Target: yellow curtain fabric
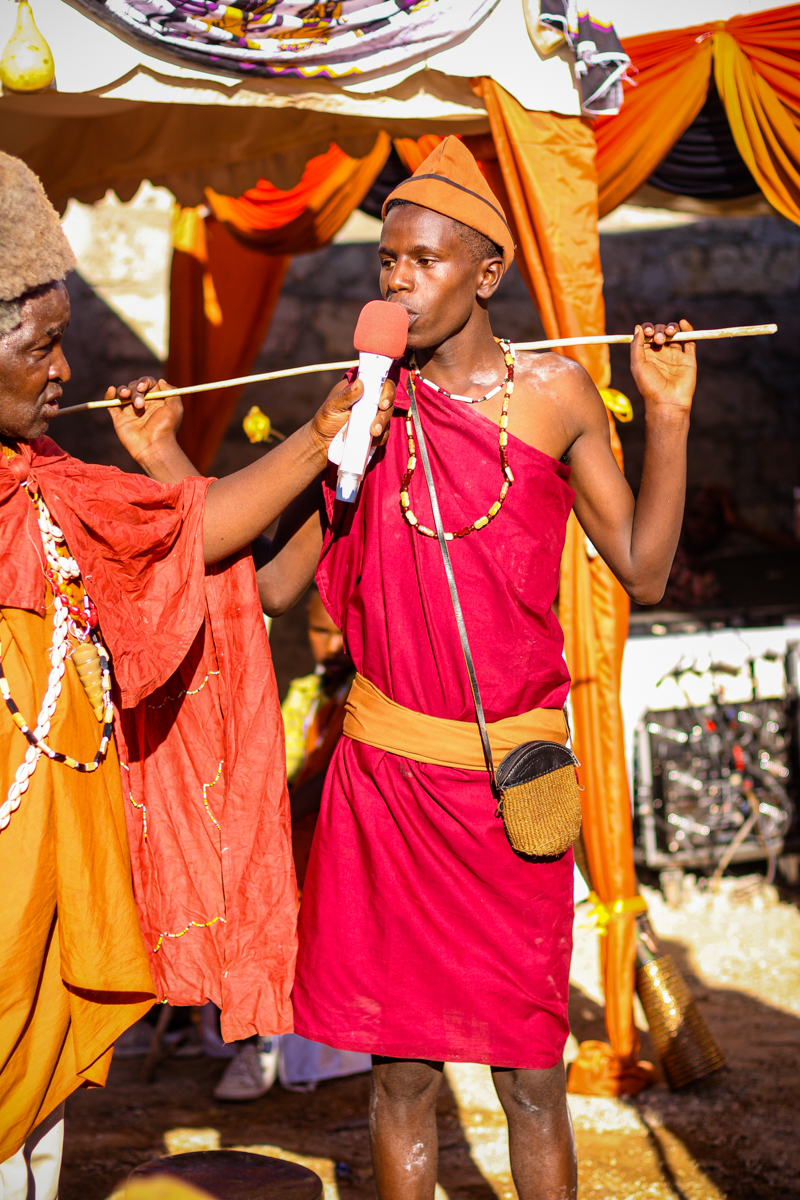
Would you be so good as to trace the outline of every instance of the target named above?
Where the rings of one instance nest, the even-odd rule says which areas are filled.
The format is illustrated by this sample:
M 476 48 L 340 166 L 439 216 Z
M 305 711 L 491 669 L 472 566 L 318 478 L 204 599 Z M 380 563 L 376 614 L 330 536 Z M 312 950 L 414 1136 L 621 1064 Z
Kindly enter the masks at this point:
M 617 117 L 599 117 L 595 124 L 600 215 L 613 210 L 644 183 L 698 113 L 704 103 L 712 70 L 739 151 L 767 200 L 782 214 L 800 224 L 800 4 L 680 30 L 662 32 L 629 39 L 624 44 L 635 69 L 634 86 L 626 89 L 625 104 Z
M 794 111 L 783 102 L 771 84 L 757 68 L 759 60 L 750 58 L 731 32 L 721 30 L 713 35 L 714 69 L 715 79 L 737 147 L 762 192 L 773 207 L 794 222 L 800 223 L 800 108 Z M 795 69 L 800 76 L 800 68 L 795 60 Z M 800 34 L 800 15 L 797 28 Z

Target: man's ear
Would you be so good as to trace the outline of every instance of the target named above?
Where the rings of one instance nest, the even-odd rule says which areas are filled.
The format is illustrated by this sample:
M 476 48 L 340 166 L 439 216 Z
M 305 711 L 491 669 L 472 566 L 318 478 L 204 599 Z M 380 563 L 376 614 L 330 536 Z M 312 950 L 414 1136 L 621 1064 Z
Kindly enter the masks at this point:
M 477 290 L 477 298 L 487 301 L 496 291 L 505 272 L 503 260 L 499 259 L 484 260 L 480 267 L 481 277 Z

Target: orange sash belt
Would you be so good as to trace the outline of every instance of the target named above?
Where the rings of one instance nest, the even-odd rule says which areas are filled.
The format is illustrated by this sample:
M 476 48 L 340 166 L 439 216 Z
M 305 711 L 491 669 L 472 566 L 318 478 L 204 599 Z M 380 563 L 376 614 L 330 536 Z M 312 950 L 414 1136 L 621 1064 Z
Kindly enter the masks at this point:
M 429 716 L 404 707 L 392 701 L 360 675 L 356 676 L 345 705 L 344 735 L 354 740 L 415 761 L 458 769 L 486 770 L 477 724 Z M 563 711 L 559 709 L 536 709 L 486 725 L 494 761 L 496 766 L 508 752 L 524 742 L 542 739 L 566 744 L 568 735 Z

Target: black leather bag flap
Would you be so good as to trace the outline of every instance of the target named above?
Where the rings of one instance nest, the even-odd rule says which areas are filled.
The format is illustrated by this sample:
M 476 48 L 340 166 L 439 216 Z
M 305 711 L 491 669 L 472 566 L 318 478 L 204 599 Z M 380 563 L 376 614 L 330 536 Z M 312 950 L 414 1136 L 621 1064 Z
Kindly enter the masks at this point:
M 579 762 L 571 750 L 557 742 L 545 741 L 531 741 L 518 746 L 504 757 L 496 771 L 496 782 L 499 789 L 503 791 L 533 780 L 569 765 L 577 767 Z

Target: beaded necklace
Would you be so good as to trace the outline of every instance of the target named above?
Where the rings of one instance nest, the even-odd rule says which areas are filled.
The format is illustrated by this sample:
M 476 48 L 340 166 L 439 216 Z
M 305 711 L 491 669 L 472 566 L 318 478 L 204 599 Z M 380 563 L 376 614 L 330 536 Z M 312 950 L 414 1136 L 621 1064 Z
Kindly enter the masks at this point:
M 499 393 L 504 386 L 507 388 L 510 381 L 513 381 L 513 376 L 508 373 L 513 370 L 513 356 L 509 365 L 508 349 L 511 343 L 504 339 L 495 338 L 496 343 L 503 349 L 507 369 L 505 379 L 481 397 L 474 398 L 450 392 L 430 380 L 422 378 L 416 359 L 416 354 L 412 352 L 409 362 L 409 369 L 415 380 L 423 382 L 440 394 L 447 398 L 471 404 L 478 404 L 489 400 Z
M 29 743 L 24 761 L 18 769 L 5 801 L 0 807 L 0 831 L 9 824 L 11 813 L 16 811 L 42 754 L 79 772 L 93 772 L 105 758 L 113 730 L 113 713 L 109 656 L 99 637 L 97 610 L 84 591 L 81 605 L 70 598 L 70 589 L 80 582 L 80 569 L 68 550 L 62 531 L 54 522 L 43 498 L 34 485 L 25 480 L 21 485 L 35 506 L 46 560 L 45 574 L 52 590 L 54 610 L 52 649 L 49 654 L 51 665 L 47 689 L 34 730 L 27 725 L 11 695 L 7 679 L 0 660 L 0 693 L 12 718 Z M 66 659 L 71 655 L 98 720 L 104 721 L 100 745 L 93 761 L 81 762 L 50 747 L 46 741 L 61 691 Z M 69 641 L 70 635 L 80 644 L 74 650 Z
M 513 347 L 509 341 L 498 338 L 498 343 L 503 350 L 507 369 L 504 398 L 499 425 L 499 451 L 501 468 L 504 479 L 498 499 L 491 507 L 487 514 L 477 519 L 471 524 L 455 532 L 445 532 L 446 541 L 462 538 L 488 525 L 498 514 L 514 481 L 507 454 L 507 442 L 508 406 L 514 387 L 515 356 Z M 412 417 L 409 410 L 406 420 L 409 456 L 406 472 L 401 483 L 400 498 L 401 513 L 407 524 L 420 535 L 435 539 L 436 532 L 420 523 L 410 507 L 409 486 L 415 472 L 417 463 Z M 416 391 L 412 372 L 410 377 L 412 388 Z

